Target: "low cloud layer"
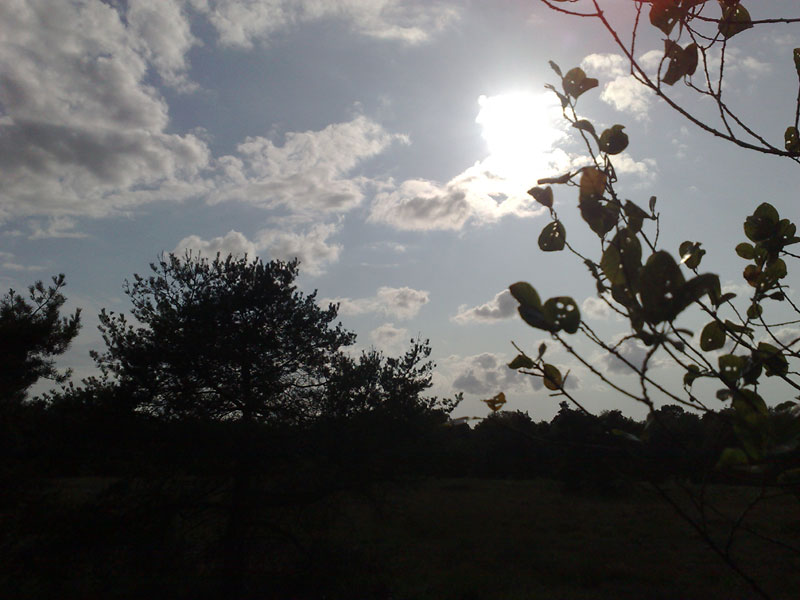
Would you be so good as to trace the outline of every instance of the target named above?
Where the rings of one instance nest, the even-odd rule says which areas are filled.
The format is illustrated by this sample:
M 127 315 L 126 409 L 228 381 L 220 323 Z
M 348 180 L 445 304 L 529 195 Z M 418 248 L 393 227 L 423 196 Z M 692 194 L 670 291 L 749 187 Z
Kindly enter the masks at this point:
M 395 288 L 383 286 L 378 289 L 375 296 L 355 299 L 349 298 L 342 298 L 322 299 L 320 303 L 325 304 L 331 302 L 340 304 L 339 314 L 353 316 L 368 313 L 376 313 L 406 321 L 416 316 L 425 304 L 429 303 L 429 292 L 408 287 Z
M 451 319 L 455 322 L 461 324 L 467 324 L 472 322 L 485 323 L 490 323 L 510 318 L 516 315 L 518 303 L 513 297 L 508 289 L 505 289 L 495 295 L 493 299 L 481 305 L 469 308 L 465 305 L 460 306 L 457 314 Z

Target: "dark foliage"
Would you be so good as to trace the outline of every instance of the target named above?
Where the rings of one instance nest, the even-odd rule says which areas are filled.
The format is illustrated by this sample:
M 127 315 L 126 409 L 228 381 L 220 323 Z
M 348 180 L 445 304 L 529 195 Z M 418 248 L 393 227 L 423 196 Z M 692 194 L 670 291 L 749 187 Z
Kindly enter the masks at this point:
M 80 329 L 80 308 L 72 316 L 62 317 L 60 311 L 66 300 L 61 290 L 65 284 L 64 274 L 52 278 L 53 284 L 46 288 L 40 280 L 29 288 L 29 301 L 11 289 L 0 301 L 0 403 L 18 403 L 25 399 L 26 391 L 41 378 L 50 379 L 58 383 L 65 382 L 70 372 L 59 373 L 54 364 L 54 357 L 64 353 Z

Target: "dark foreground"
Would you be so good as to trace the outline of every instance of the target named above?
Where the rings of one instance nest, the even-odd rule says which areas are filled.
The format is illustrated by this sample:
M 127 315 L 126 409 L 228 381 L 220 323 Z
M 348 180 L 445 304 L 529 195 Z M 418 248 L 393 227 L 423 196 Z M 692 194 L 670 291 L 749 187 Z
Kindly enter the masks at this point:
M 368 487 L 358 492 L 338 492 L 319 499 L 271 502 L 268 495 L 251 516 L 243 559 L 242 597 L 264 599 L 503 599 L 672 599 L 755 598 L 754 592 L 708 548 L 699 535 L 651 490 L 635 487 L 604 495 L 564 493 L 558 483 L 546 480 L 522 481 L 447 479 Z M 0 588 L 4 597 L 22 600 L 30 598 L 228 598 L 224 551 L 225 513 L 220 507 L 226 491 L 213 482 L 188 478 L 158 481 L 76 478 L 28 482 L 0 512 Z M 741 530 L 731 542 L 731 553 L 773 598 L 797 599 L 800 588 L 800 554 Z M 747 526 L 784 544 L 800 545 L 800 502 L 787 495 L 762 500 L 746 515 Z M 730 516 L 735 517 L 759 494 L 759 489 L 717 486 L 707 489 L 704 507 L 710 534 L 724 545 Z M 665 486 L 681 507 L 698 517 L 698 509 L 677 484 Z

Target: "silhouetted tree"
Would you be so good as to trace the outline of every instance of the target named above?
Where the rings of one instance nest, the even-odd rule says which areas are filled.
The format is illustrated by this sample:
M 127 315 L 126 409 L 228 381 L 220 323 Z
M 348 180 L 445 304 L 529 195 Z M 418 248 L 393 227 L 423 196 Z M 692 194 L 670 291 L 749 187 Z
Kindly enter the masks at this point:
M 65 284 L 65 278 L 62 273 L 52 279 L 53 284 L 46 288 L 40 280 L 29 287 L 29 301 L 12 289 L 0 300 L 0 403 L 19 402 L 25 399 L 26 391 L 42 377 L 62 384 L 69 376 L 71 371 L 59 372 L 55 367 L 54 357 L 64 353 L 80 329 L 80 308 L 71 316 L 62 317 L 60 312 L 66 300 L 61 291 Z
M 115 376 L 130 397 L 136 398 L 136 407 L 161 416 L 197 416 L 206 418 L 266 422 L 295 423 L 314 413 L 309 391 L 322 386 L 331 364 L 341 347 L 351 344 L 356 336 L 336 324 L 337 306 L 318 307 L 315 292 L 306 296 L 293 285 L 298 273 L 298 261 L 282 262 L 218 256 L 213 260 L 187 254 L 182 258 L 170 253 L 151 266 L 152 274 L 147 278 L 137 275 L 124 288 L 133 305 L 132 314 L 140 326 L 131 325 L 124 314 L 101 311 L 100 328 L 107 346 L 106 353 L 92 353 L 104 373 Z

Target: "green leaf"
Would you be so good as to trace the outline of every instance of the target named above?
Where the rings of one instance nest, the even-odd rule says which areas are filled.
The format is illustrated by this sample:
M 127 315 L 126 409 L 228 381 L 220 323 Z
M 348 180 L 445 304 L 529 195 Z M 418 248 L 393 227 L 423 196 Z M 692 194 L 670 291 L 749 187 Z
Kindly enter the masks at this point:
M 597 138 L 595 129 L 593 125 L 590 121 L 583 119 L 584 120 L 579 120 L 573 123 L 572 126 L 580 130 L 585 131 L 592 135 L 595 139 Z
M 744 233 L 751 241 L 756 242 L 764 241 L 775 234 L 780 219 L 777 210 L 770 203 L 763 203 L 756 208 L 753 215 L 747 217 L 744 223 Z
M 629 143 L 628 135 L 623 132 L 624 126 L 617 124 L 608 129 L 604 130 L 599 139 L 599 150 L 610 155 L 615 155 L 620 153 L 626 149 Z
M 748 455 L 740 448 L 725 448 L 722 452 L 715 468 L 721 469 L 745 465 L 749 463 Z
M 789 126 L 785 131 L 785 147 L 786 151 L 795 154 L 800 153 L 800 134 L 796 126 Z
M 740 377 L 749 357 L 729 354 L 718 357 L 718 368 L 720 376 L 723 380 L 730 385 L 734 385 Z
M 659 251 L 651 254 L 641 272 L 640 281 L 640 291 L 643 310 L 648 321 L 655 324 L 665 321 L 672 321 L 677 315 L 675 302 L 685 281 L 680 269 L 670 254 L 664 251 Z
M 689 269 L 696 269 L 699 265 L 703 255 L 707 252 L 700 248 L 701 244 L 700 242 L 685 241 L 679 245 L 679 253 L 681 257 L 681 263 L 686 265 Z
M 545 188 L 537 187 L 530 188 L 527 193 L 533 197 L 540 204 L 548 208 L 552 208 L 553 204 L 553 191 L 549 186 Z
M 752 260 L 755 254 L 753 245 L 745 242 L 742 242 L 735 247 L 735 251 L 738 256 L 747 260 Z
M 714 298 L 713 297 L 712 301 L 715 306 L 718 306 L 736 297 L 735 293 L 730 292 Z
M 547 300 L 544 305 L 543 312 L 546 319 L 552 324 L 556 331 L 563 330 L 571 334 L 577 332 L 581 319 L 580 312 L 576 303 L 571 297 L 555 297 Z
M 538 245 L 541 250 L 547 252 L 564 250 L 566 237 L 566 232 L 564 227 L 560 221 L 555 220 L 544 227 L 538 238 Z
M 763 307 L 759 304 L 751 304 L 748 308 L 746 312 L 747 317 L 751 320 L 755 320 L 759 318 L 763 311 Z
M 723 9 L 723 14 L 718 26 L 720 32 L 726 40 L 736 35 L 741 32 L 753 27 L 749 12 L 740 4 L 738 3 L 732 6 L 725 6 Z
M 563 77 L 562 72 L 560 68 L 554 61 L 550 60 L 548 62 L 551 68 L 559 77 Z
M 509 290 L 512 295 L 520 304 L 522 306 L 541 310 L 542 306 L 540 298 L 535 289 L 528 282 L 518 282 L 509 286 Z
M 529 369 L 533 368 L 534 362 L 531 358 L 521 354 L 518 354 L 508 365 L 509 368 L 515 370 L 522 368 Z
M 567 72 L 562 79 L 562 85 L 565 93 L 576 99 L 585 92 L 599 85 L 598 79 L 593 78 L 589 78 L 581 68 L 577 67 Z
M 651 196 L 649 200 L 649 209 L 651 213 L 654 213 L 655 205 L 656 207 L 657 197 L 655 196 Z
M 518 312 L 523 320 L 530 326 L 547 331 L 554 332 L 557 330 L 551 321 L 547 319 L 543 312 L 541 310 L 528 306 L 520 305 L 518 308 Z
M 721 289 L 718 275 L 710 273 L 706 273 L 697 276 L 687 282 L 680 288 L 679 293 L 674 302 L 674 308 L 676 316 L 686 308 L 707 294 L 711 298 L 718 297 Z
M 685 76 L 694 74 L 698 63 L 698 48 L 696 44 L 691 43 L 684 49 L 674 41 L 667 39 L 665 42 L 665 58 L 669 59 L 668 67 L 667 71 L 661 80 L 664 84 L 672 85 Z
M 543 375 L 543 382 L 546 388 L 552 390 L 559 390 L 563 385 L 563 381 L 562 376 L 558 368 L 550 364 L 545 364 L 543 367 L 544 374 Z
M 697 378 L 702 377 L 701 370 L 698 365 L 691 364 L 689 365 L 685 374 L 684 373 L 683 382 L 684 386 L 691 387 L 693 383 Z
M 712 321 L 705 326 L 702 331 L 700 337 L 700 346 L 702 350 L 707 352 L 719 349 L 723 347 L 725 342 L 726 336 L 724 330 L 718 321 Z
M 626 200 L 623 210 L 628 220 L 628 227 L 632 232 L 637 233 L 642 229 L 644 219 L 652 218 L 644 210 L 630 200 Z
M 743 335 L 746 335 L 752 339 L 754 336 L 754 331 L 752 328 L 742 325 L 737 324 L 731 321 L 726 319 L 724 323 L 724 330 Z
M 786 358 L 780 349 L 768 343 L 762 342 L 758 344 L 756 356 L 764 365 L 767 377 L 775 375 L 782 376 L 787 374 L 789 366 Z
M 600 267 L 612 285 L 622 285 L 627 284 L 636 290 L 641 266 L 641 245 L 636 235 L 626 228 L 620 230 L 611 241 L 606 248 L 601 259 Z

